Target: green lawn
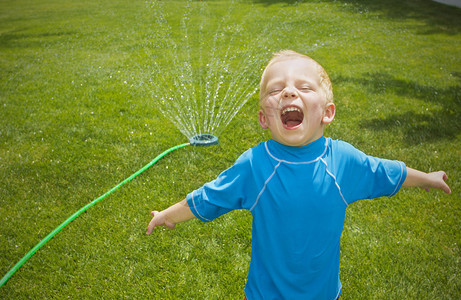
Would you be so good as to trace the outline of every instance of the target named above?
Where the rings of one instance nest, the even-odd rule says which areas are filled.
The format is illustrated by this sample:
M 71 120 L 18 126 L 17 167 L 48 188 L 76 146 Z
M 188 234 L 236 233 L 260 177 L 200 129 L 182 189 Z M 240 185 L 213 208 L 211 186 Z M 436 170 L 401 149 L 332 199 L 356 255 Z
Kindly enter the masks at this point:
M 337 108 L 336 120 L 326 129 L 326 135 L 347 141 L 371 155 L 402 160 L 411 167 L 426 171 L 446 170 L 453 193 L 449 196 L 438 191 L 427 193 L 418 189 L 404 189 L 392 198 L 361 201 L 349 206 L 342 238 L 341 278 L 344 287 L 341 299 L 458 299 L 461 295 L 461 185 L 461 10 L 427 0 L 271 1 L 160 1 L 80 0 L 1 0 L 0 9 L 0 276 L 6 274 L 31 248 L 76 211 L 114 186 L 148 163 L 164 150 L 188 140 L 160 110 L 161 97 L 178 89 L 175 79 L 190 53 L 197 64 L 197 56 L 214 51 L 217 58 L 241 51 L 254 52 L 257 57 L 254 70 L 242 71 L 253 86 L 271 52 L 287 48 L 308 54 L 321 63 L 332 77 Z M 232 212 L 209 224 L 193 221 L 180 225 L 173 231 L 158 229 L 148 238 L 145 233 L 152 209 L 164 209 L 228 168 L 243 151 L 269 138 L 268 132 L 261 130 L 257 120 L 258 96 L 256 92 L 219 136 L 220 145 L 212 147 L 186 147 L 171 153 L 134 180 L 80 216 L 40 250 L 0 288 L 0 299 L 63 298 L 242 299 L 251 250 L 251 214 L 243 211 Z M 184 29 L 188 34 L 189 51 L 184 52 Z M 156 81 L 160 71 L 171 75 L 160 82 Z M 162 68 L 154 68 L 153 61 L 161 61 Z M 213 43 L 222 34 L 224 43 Z M 180 25 L 187 15 L 187 26 Z

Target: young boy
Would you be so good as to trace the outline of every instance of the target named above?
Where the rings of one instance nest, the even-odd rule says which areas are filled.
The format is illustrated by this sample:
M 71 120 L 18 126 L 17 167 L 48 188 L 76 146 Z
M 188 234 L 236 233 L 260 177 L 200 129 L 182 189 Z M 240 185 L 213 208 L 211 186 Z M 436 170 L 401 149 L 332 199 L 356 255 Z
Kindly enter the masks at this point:
M 332 122 L 335 115 L 331 82 L 325 70 L 311 58 L 292 51 L 282 51 L 274 56 L 263 73 L 260 85 L 260 102 L 259 121 L 262 128 L 270 130 L 271 139 L 247 151 L 228 169 L 219 175 L 217 179 L 188 194 L 186 199 L 161 212 L 152 211 L 153 218 L 148 226 L 147 235 L 157 226 L 164 226 L 173 229 L 177 223 L 196 218 L 208 222 L 234 209 L 247 209 L 252 213 L 253 219 L 251 260 L 245 294 L 248 299 L 338 299 L 342 288 L 339 278 L 340 240 L 347 206 L 354 201 L 393 195 L 403 186 L 441 189 L 447 193 L 451 192 L 445 181 L 448 177 L 443 171 L 426 174 L 406 167 L 403 162 L 380 159 L 366 155 L 345 142 L 323 137 L 324 126 Z

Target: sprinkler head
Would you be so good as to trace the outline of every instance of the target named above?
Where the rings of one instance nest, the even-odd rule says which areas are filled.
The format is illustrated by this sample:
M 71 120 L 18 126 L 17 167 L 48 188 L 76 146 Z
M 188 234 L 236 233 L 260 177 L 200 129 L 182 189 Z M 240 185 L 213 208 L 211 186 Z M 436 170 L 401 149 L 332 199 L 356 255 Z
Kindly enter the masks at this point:
M 194 136 L 189 140 L 191 145 L 198 146 L 205 146 L 216 145 L 219 143 L 217 137 L 211 134 L 200 134 Z

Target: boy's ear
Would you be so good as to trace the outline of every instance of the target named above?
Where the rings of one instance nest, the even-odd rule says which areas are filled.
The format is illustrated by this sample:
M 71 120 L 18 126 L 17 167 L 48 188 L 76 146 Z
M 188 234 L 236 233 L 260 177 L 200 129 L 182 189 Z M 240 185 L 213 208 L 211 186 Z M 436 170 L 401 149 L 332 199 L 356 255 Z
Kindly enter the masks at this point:
M 261 108 L 261 110 L 259 110 L 259 121 L 260 125 L 263 129 L 267 129 L 268 127 L 267 120 L 264 112 Z
M 322 121 L 323 124 L 329 124 L 334 120 L 335 112 L 335 104 L 333 103 L 328 103 L 325 108 L 324 115 Z

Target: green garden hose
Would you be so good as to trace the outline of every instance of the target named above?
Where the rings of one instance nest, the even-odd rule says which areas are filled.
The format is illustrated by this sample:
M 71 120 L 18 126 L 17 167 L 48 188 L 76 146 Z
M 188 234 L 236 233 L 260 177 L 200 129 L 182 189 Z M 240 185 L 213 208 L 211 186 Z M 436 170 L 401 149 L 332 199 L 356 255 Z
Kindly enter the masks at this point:
M 147 169 L 153 165 L 159 160 L 169 153 L 175 150 L 192 144 L 190 143 L 184 143 L 171 148 L 165 151 L 159 155 L 153 160 L 148 164 L 123 181 L 101 196 L 86 205 L 79 210 L 66 220 L 49 234 L 34 247 L 1 279 L 0 284 L 1 288 L 9 279 L 30 257 L 59 232 L 82 213 L 118 189 L 124 184 L 130 181 L 136 177 Z

